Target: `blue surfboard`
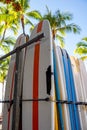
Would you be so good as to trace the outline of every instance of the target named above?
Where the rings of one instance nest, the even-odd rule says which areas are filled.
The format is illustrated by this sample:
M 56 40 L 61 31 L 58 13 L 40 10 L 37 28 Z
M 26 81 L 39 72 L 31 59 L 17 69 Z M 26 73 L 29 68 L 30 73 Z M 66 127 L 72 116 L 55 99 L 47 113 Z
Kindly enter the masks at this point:
M 71 62 L 70 61 L 69 55 L 67 54 L 68 68 L 69 68 L 70 85 L 71 85 L 72 97 L 74 102 L 76 102 L 78 100 L 76 99 L 75 84 L 74 84 L 73 72 L 72 72 Z M 76 129 L 79 130 L 81 129 L 81 126 L 80 126 L 80 118 L 79 118 L 78 106 L 74 104 L 73 106 L 74 106 L 74 113 L 75 113 L 75 122 L 76 122 Z M 66 52 L 67 53 L 67 52 Z
M 68 101 L 72 101 L 72 95 L 70 85 L 69 75 L 68 70 L 68 65 L 66 56 L 64 55 L 64 51 L 61 50 L 62 52 L 63 63 L 64 67 L 65 79 L 66 83 L 66 87 L 67 93 Z M 74 109 L 72 104 L 68 104 L 69 108 L 70 119 L 71 123 L 71 129 L 74 130 L 75 128 L 75 120 L 74 113 Z
M 76 95 L 75 90 L 73 77 L 71 65 L 69 57 L 65 50 L 61 51 L 63 52 L 63 58 L 64 68 L 66 81 L 66 85 L 68 100 L 70 101 L 74 101 L 75 103 L 76 99 Z M 77 106 L 73 104 L 69 104 L 69 110 L 70 114 L 71 126 L 72 130 L 76 129 L 74 130 L 80 130 L 81 129 L 80 124 L 79 116 L 78 113 Z
M 59 100 L 60 100 L 60 93 L 58 83 L 58 75 L 57 71 L 56 60 L 55 51 L 53 49 L 53 57 L 54 71 L 54 79 L 55 85 L 56 95 L 56 99 Z M 62 130 L 64 130 L 64 126 L 63 117 L 62 113 L 63 115 L 62 111 L 62 107 L 60 103 L 58 103 L 57 106 L 59 112 L 59 116 L 60 128 Z

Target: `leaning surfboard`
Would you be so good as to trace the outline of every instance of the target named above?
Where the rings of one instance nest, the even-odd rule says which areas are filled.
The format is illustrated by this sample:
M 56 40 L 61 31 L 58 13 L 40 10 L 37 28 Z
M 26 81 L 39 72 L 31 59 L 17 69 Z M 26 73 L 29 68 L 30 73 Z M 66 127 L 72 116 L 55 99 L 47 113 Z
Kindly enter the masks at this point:
M 14 86 L 15 75 L 15 71 L 16 65 L 15 64 L 16 54 L 13 54 L 10 61 L 8 73 L 7 77 L 6 86 L 5 92 L 5 96 L 4 100 L 9 100 L 9 101 L 13 100 Z M 9 103 L 5 103 L 4 105 L 3 112 L 3 116 L 2 129 L 5 130 L 12 130 L 12 117 L 13 119 L 12 115 L 13 109 L 13 105 L 12 105 Z M 19 46 L 27 42 L 26 41 L 27 36 L 23 34 L 21 34 L 18 38 L 15 45 L 14 49 Z M 21 80 L 21 84 L 22 82 L 22 71 L 24 59 L 25 51 L 24 50 L 26 49 L 23 49 L 21 53 L 21 58 L 20 56 L 21 60 L 21 65 L 22 63 L 21 68 L 21 76 L 20 74 L 21 78 L 20 76 Z
M 22 117 L 23 115 L 22 122 L 22 130 L 54 130 L 54 109 L 54 105 L 53 103 L 46 100 L 48 98 L 53 98 L 53 72 L 52 74 L 53 69 L 52 52 L 52 36 L 49 22 L 46 20 L 42 21 L 34 28 L 34 29 L 31 34 L 30 39 L 32 39 L 36 36 L 41 33 L 44 33 L 45 37 L 39 41 L 35 43 L 34 42 L 31 46 L 27 47 L 26 54 L 25 65 L 24 70 L 23 89 L 23 99 L 22 106 L 23 104 L 22 113 Z
M 56 57 L 53 49 L 53 54 L 54 68 L 54 78 L 55 88 L 56 96 L 56 100 L 60 100 L 60 94 L 58 80 L 58 76 L 56 62 Z M 62 106 L 61 104 L 57 103 L 57 110 L 59 114 L 59 125 L 60 129 L 64 130 L 64 124 L 63 119 Z
M 71 102 L 76 102 L 77 101 L 76 97 L 75 86 L 73 76 L 71 64 L 69 56 L 67 52 L 65 51 L 67 50 L 63 50 L 63 54 L 65 58 L 64 59 L 64 60 L 66 64 L 67 70 L 67 74 L 65 71 L 67 78 L 66 76 L 67 84 L 68 87 L 67 90 L 68 93 L 67 93 L 69 97 L 69 100 L 73 101 Z M 79 116 L 78 111 L 78 109 L 76 105 L 74 104 L 72 105 L 71 103 L 72 107 L 71 109 L 70 107 L 70 111 L 72 111 L 72 113 L 70 113 L 70 117 L 72 117 L 71 120 L 71 126 L 75 128 L 73 129 L 80 130 L 81 129 L 80 124 Z M 67 79 L 68 77 L 68 81 Z
M 64 70 L 63 66 L 62 53 L 61 48 L 55 45 L 55 42 L 54 45 L 54 55 L 55 61 L 54 59 L 54 64 L 57 64 L 54 66 L 54 70 L 55 70 L 55 66 L 56 67 L 56 71 L 54 71 L 56 73 L 54 73 L 56 82 L 58 81 L 58 86 L 57 84 L 56 89 L 57 99 L 58 97 L 57 101 L 58 99 L 61 100 L 67 100 L 67 96 L 66 87 L 65 81 Z M 70 130 L 71 128 L 69 114 L 69 109 L 67 104 L 62 104 L 61 106 L 60 104 L 61 108 L 61 111 L 59 108 L 60 121 L 61 129 L 63 129 L 66 130 L 64 129 Z M 59 92 L 61 94 L 58 94 L 58 90 Z M 57 96 L 61 95 L 60 96 L 60 97 Z M 59 106 L 59 104 L 57 105 Z
M 87 92 L 86 83 L 87 79 L 87 75 L 85 67 L 83 61 L 80 60 L 72 56 L 71 58 L 70 56 L 72 66 L 74 79 L 75 85 L 75 87 L 77 99 L 78 102 L 87 102 L 87 99 L 86 101 L 87 97 L 86 92 Z M 87 110 L 85 106 L 83 105 L 78 105 L 78 109 L 80 118 L 81 128 L 82 130 L 86 130 L 87 128 L 87 124 L 86 126 L 87 122 L 87 117 L 86 119 L 87 115 Z

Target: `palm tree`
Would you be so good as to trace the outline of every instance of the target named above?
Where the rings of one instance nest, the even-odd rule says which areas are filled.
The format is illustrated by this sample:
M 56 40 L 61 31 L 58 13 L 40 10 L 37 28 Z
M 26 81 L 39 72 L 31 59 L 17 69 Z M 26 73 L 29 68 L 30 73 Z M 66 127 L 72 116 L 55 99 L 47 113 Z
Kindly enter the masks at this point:
M 30 28 L 35 26 L 33 24 L 31 21 L 30 18 L 31 17 L 35 19 L 38 19 L 36 18 L 40 16 L 39 15 L 38 11 L 34 10 L 33 11 L 29 11 L 30 7 L 29 4 L 29 0 L 20 0 L 16 2 L 12 2 L 13 8 L 17 13 L 19 19 L 22 26 L 23 33 L 25 33 L 25 25 L 28 25 L 26 24 L 30 25 Z
M 17 17 L 14 11 L 13 10 L 11 5 L 5 5 L 3 4 L 0 8 L 0 49 L 2 49 L 6 54 L 9 50 L 10 52 L 10 43 L 12 45 L 14 42 L 14 38 L 9 36 L 6 37 L 6 33 L 10 30 L 14 32 L 14 34 L 17 34 L 17 31 L 19 27 Z
M 0 2 L 2 2 L 2 6 L 0 8 L 0 50 L 3 50 L 4 53 L 8 53 L 10 51 L 11 47 L 15 42 L 15 39 L 14 38 L 10 36 L 6 37 L 6 33 L 9 32 L 9 29 L 13 31 L 15 35 L 16 33 L 17 35 L 18 30 L 20 26 L 21 23 L 22 27 L 23 33 L 25 33 L 24 25 L 25 26 L 27 24 L 31 25 L 33 28 L 34 26 L 30 20 L 29 17 L 30 16 L 34 18 L 37 18 L 38 16 L 38 11 L 31 11 L 29 12 L 30 7 L 29 5 L 29 1 L 27 0 L 20 0 L 18 1 L 14 0 L 16 1 L 10 0 L 5 0 L 3 4 L 3 1 L 1 1 Z M 0 75 L 1 76 L 3 76 L 0 78 L 4 79 L 5 78 L 4 74 L 7 74 L 4 71 L 3 66 L 4 62 L 2 63 L 1 61 L 2 65 L 0 67 L 0 71 L 1 69 L 3 70 L 3 74 Z M 8 67 L 8 64 L 7 65 Z
M 42 16 L 40 12 L 39 13 L 39 18 L 37 19 L 41 20 L 48 19 L 50 23 L 52 31 L 54 41 L 56 38 L 60 41 L 59 42 L 61 47 L 64 47 L 65 42 L 64 41 L 64 36 L 65 36 L 67 32 L 72 32 L 76 34 L 76 33 L 80 33 L 80 29 L 81 30 L 79 26 L 73 23 L 67 24 L 67 22 L 71 21 L 73 17 L 73 15 L 71 13 L 67 12 L 60 12 L 60 10 L 57 10 L 53 15 L 52 12 L 47 8 L 49 7 L 46 7 L 47 11 L 47 13 Z
M 18 17 L 14 11 L 11 5 L 7 4 L 9 5 L 5 5 L 3 4 L 0 8 L 0 35 L 3 34 L 2 37 L 2 39 L 4 39 L 7 29 L 11 29 L 14 33 L 15 34 L 17 34 L 17 31 L 19 27 L 18 22 Z
M 0 55 L 3 54 L 5 54 L 9 52 L 11 50 L 11 46 L 13 46 L 15 42 L 15 38 L 11 36 L 6 36 L 6 34 L 7 34 L 11 35 L 9 30 L 13 31 L 14 34 L 17 34 L 17 30 L 19 26 L 18 24 L 17 17 L 15 14 L 14 10 L 12 9 L 11 5 L 2 4 L 0 7 L 0 52 L 1 50 Z M 4 88 L 4 81 L 5 81 L 8 69 L 8 66 L 10 57 L 6 58 L 5 60 L 1 60 L 0 63 L 0 84 L 1 82 L 3 86 L 2 91 Z
M 83 60 L 87 59 L 87 37 L 86 37 L 82 38 L 82 39 L 78 44 L 77 42 L 76 49 L 74 51 L 75 53 L 80 55 L 82 57 L 79 57 Z

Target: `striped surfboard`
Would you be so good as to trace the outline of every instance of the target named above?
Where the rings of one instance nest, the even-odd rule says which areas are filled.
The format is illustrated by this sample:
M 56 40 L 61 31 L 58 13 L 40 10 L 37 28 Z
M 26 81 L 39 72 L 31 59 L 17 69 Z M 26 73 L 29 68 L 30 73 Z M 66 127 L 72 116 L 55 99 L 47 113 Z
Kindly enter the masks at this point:
M 45 37 L 39 41 L 28 47 L 27 46 L 26 55 L 24 71 L 23 88 L 23 100 L 27 100 L 22 103 L 23 106 L 22 111 L 22 130 L 54 130 L 54 105 L 52 102 L 48 102 L 44 100 L 43 101 L 39 99 L 44 99 L 48 97 L 51 98 L 53 98 L 54 91 L 53 88 L 54 84 L 53 80 L 53 76 L 51 74 L 53 70 L 53 65 L 52 56 L 51 51 L 52 53 L 52 36 L 49 22 L 47 20 L 43 20 L 45 21 L 42 21 L 37 25 L 36 26 L 32 32 L 30 38 L 30 40 L 34 38 L 36 36 L 41 33 L 44 33 Z M 30 100 L 32 101 L 28 101 L 28 99 Z

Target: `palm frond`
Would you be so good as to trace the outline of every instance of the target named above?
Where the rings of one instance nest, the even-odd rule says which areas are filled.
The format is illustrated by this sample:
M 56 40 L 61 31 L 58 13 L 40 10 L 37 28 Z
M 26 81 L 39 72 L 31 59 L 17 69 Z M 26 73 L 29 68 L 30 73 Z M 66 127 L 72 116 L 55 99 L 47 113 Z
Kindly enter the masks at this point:
M 81 39 L 87 42 L 87 37 L 85 37 L 83 38 Z
M 61 35 L 65 36 L 66 34 L 66 30 L 65 32 L 66 28 L 64 27 L 60 27 L 62 28 L 57 28 L 56 31 Z
M 28 12 L 26 14 L 27 16 L 32 18 L 41 20 L 42 18 L 42 17 L 39 11 L 35 10 L 34 11 Z
M 65 42 L 63 37 L 57 34 L 56 37 L 58 39 L 60 47 L 63 48 L 64 48 Z
M 76 44 L 77 48 L 80 47 L 87 47 L 87 43 L 84 41 L 82 41 Z
M 10 46 L 10 45 L 14 45 L 14 44 L 16 41 L 17 40 L 13 37 L 9 36 L 5 38 L 4 41 L 6 44 Z
M 66 21 L 68 21 L 72 20 L 73 15 L 72 14 L 67 12 L 63 13 L 60 12 L 60 10 L 57 10 L 54 16 L 56 17 L 57 25 L 57 26 L 61 27 L 62 26 L 66 26 Z
M 34 27 L 35 26 L 31 26 L 29 30 L 31 33 L 33 31 Z
M 14 44 L 16 40 L 15 39 L 15 38 L 9 36 L 5 38 L 0 42 L 0 48 L 3 52 L 4 50 L 4 53 L 8 53 L 11 49 L 11 48 Z
M 46 9 L 48 15 L 50 12 L 51 12 L 46 4 Z
M 13 32 L 16 36 L 18 33 L 18 29 L 17 31 L 18 28 L 13 25 L 12 24 L 11 28 L 9 28 L 12 32 L 13 30 Z
M 27 18 L 26 17 L 25 22 L 26 26 L 28 24 L 32 26 L 34 26 L 32 22 Z
M 85 48 L 81 46 L 81 47 L 76 48 L 74 51 L 75 54 L 83 55 L 84 53 L 84 55 L 87 54 L 87 48 Z
M 4 82 L 5 79 L 7 74 L 9 62 L 9 58 L 4 59 L 6 60 L 0 61 L 0 82 Z
M 3 45 L 0 45 L 0 50 L 1 48 L 3 52 L 4 51 L 6 53 L 8 53 L 10 50 L 9 46 L 5 45 L 1 44 Z
M 64 32 L 67 32 L 80 33 L 81 30 L 79 26 L 75 24 L 68 24 L 68 25 L 61 27 L 57 28 L 58 32 L 60 30 L 66 31 Z
M 30 8 L 29 4 L 29 0 L 19 0 L 19 2 L 22 8 L 22 11 L 25 11 L 29 9 Z
M 80 59 L 84 60 L 83 61 L 87 59 L 87 55 L 85 56 L 80 57 Z
M 3 33 L 4 29 L 4 24 L 0 25 L 0 35 Z

